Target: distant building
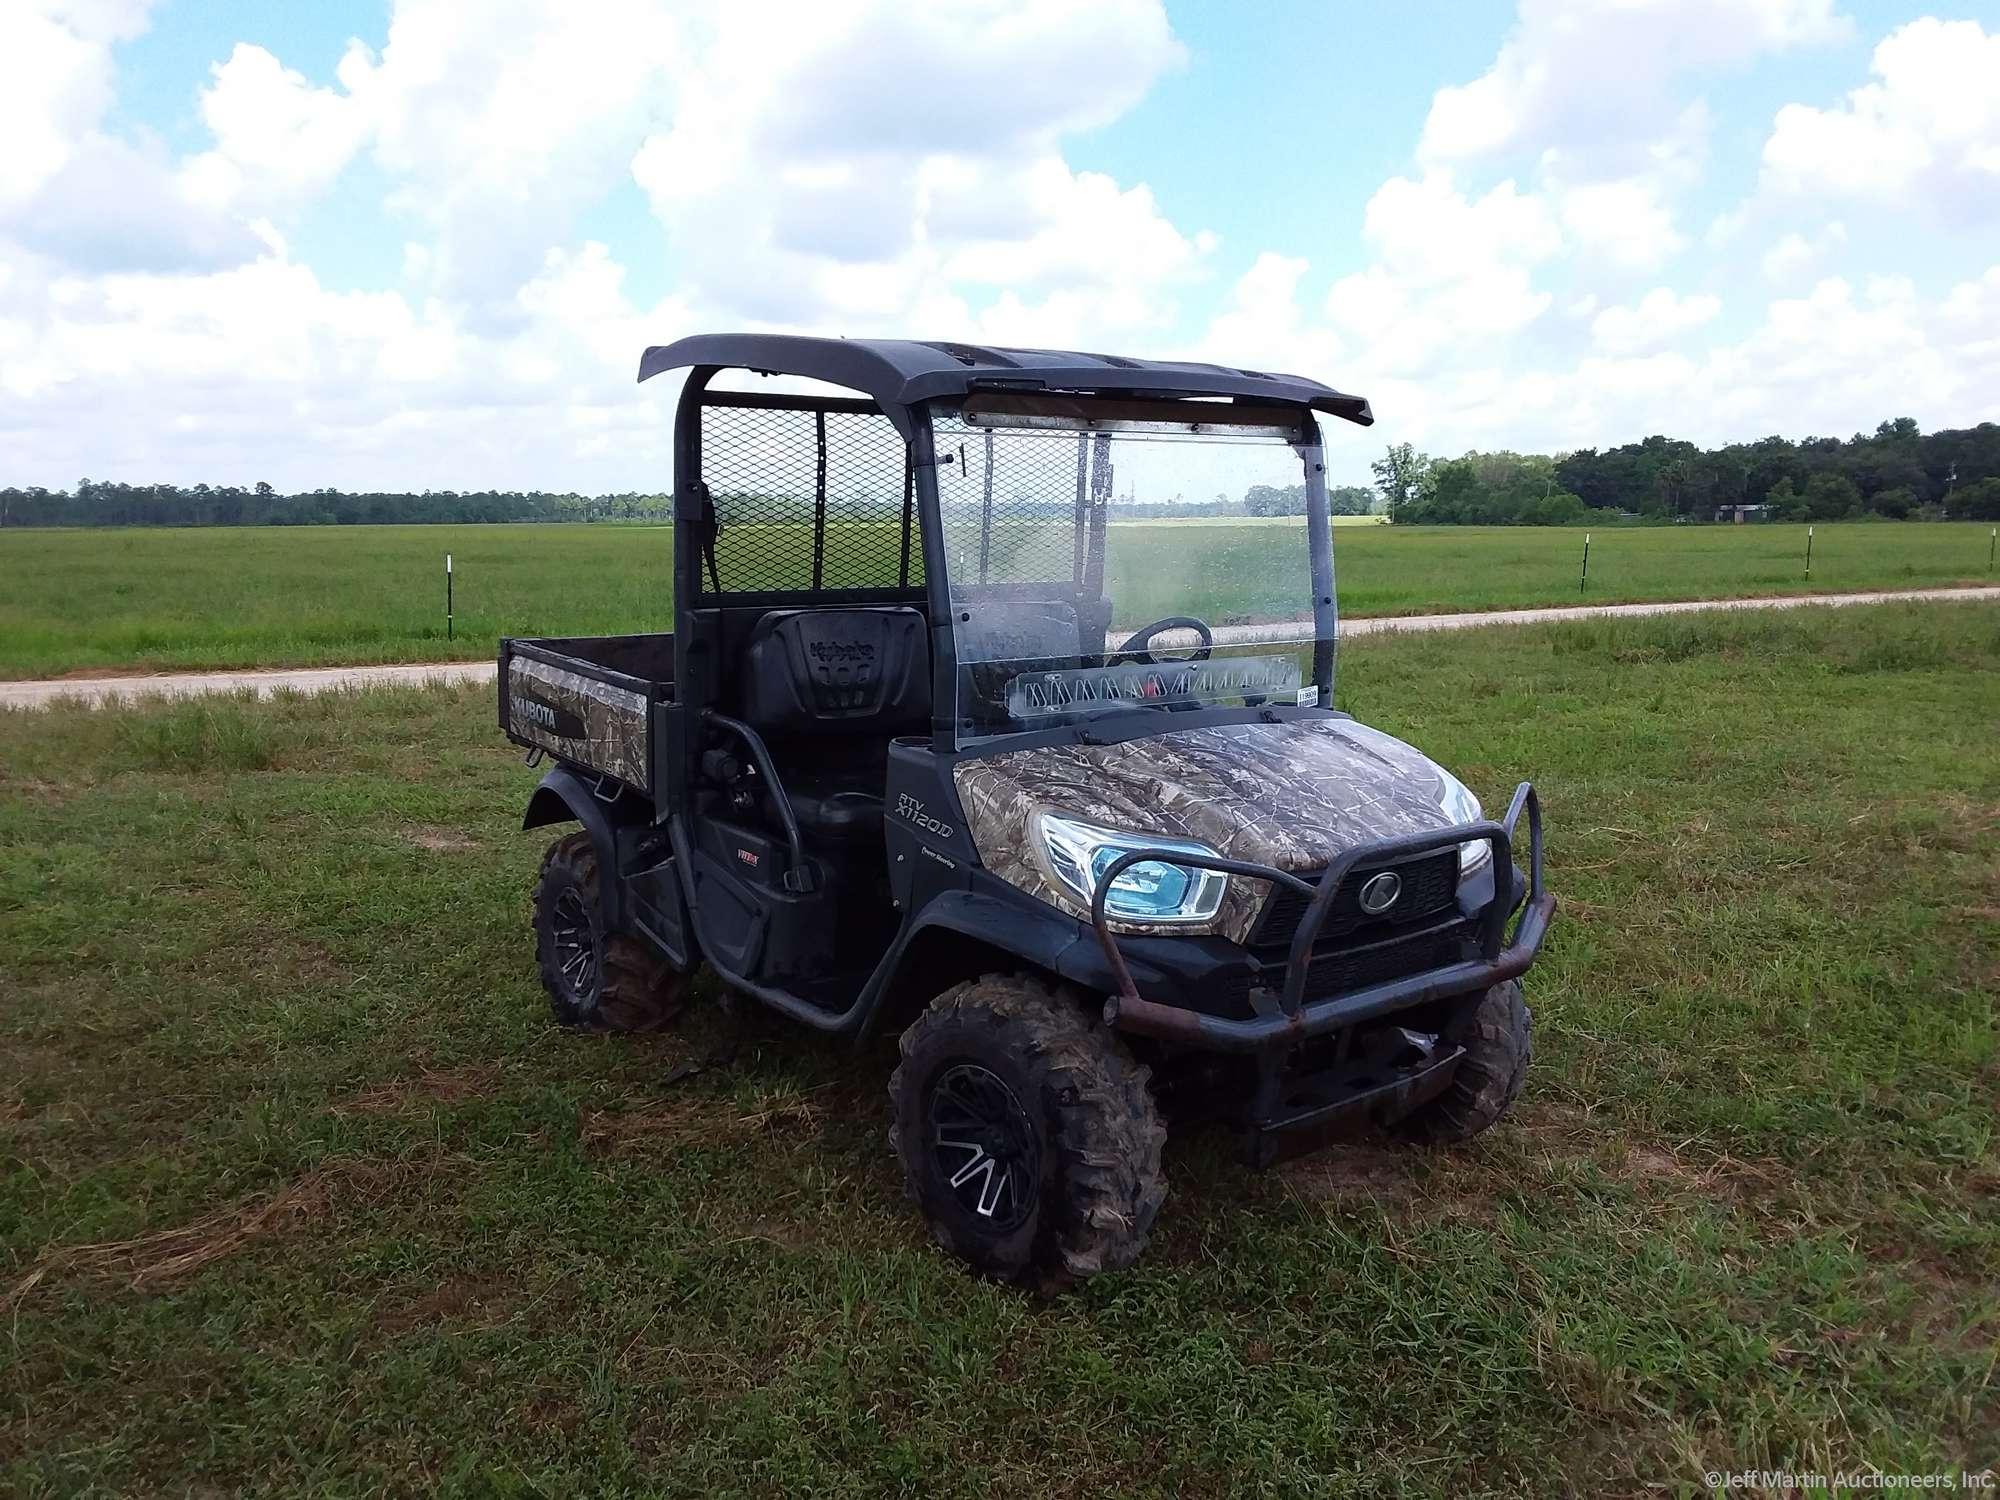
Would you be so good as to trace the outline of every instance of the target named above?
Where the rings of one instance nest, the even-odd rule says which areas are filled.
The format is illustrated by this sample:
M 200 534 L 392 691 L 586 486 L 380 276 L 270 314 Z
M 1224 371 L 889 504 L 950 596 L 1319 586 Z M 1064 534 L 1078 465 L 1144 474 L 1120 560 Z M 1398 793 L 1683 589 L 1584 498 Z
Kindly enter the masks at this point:
M 1771 507 L 1766 504 L 1736 504 L 1722 506 L 1717 509 L 1714 516 L 1715 522 L 1726 522 L 1741 523 L 1768 520 Z

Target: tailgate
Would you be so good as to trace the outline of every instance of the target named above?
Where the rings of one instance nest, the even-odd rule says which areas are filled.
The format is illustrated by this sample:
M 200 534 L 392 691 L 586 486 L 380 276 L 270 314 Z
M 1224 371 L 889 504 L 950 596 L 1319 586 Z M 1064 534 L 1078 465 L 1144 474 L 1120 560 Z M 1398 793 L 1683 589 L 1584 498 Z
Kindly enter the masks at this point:
M 650 794 L 650 687 L 641 680 L 519 640 L 502 641 L 500 682 L 502 725 L 510 741 L 545 751 L 563 761 L 615 777 L 636 789 Z

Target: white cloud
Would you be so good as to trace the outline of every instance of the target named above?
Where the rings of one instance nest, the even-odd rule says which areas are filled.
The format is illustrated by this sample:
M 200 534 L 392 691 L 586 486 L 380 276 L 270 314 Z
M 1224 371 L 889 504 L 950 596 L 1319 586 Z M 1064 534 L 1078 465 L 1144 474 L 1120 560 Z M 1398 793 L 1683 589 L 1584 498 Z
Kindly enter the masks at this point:
M 1190 356 L 1212 362 L 1297 373 L 1318 372 L 1326 380 L 1345 363 L 1346 345 L 1341 335 L 1325 324 L 1317 322 L 1300 306 L 1301 284 L 1310 267 L 1306 259 L 1265 251 L 1236 283 Z
M 1574 249 L 1616 271 L 1655 272 L 1690 243 L 1677 226 L 1675 200 L 1701 176 L 1714 124 L 1705 101 L 1681 96 L 1688 78 L 1706 79 L 1764 53 L 1837 39 L 1848 29 L 1827 0 L 1522 0 L 1518 19 L 1489 69 L 1474 81 L 1437 90 L 1418 144 L 1419 160 L 1429 165 L 1467 167 L 1496 160 L 1534 162 L 1536 188 L 1551 201 Z
M 1560 235 L 1545 204 L 1532 194 L 1523 194 L 1512 180 L 1504 181 L 1476 199 L 1465 195 L 1447 172 L 1432 171 L 1418 181 L 1393 177 L 1371 197 L 1364 214 L 1363 234 L 1383 262 L 1420 283 L 1435 284 L 1456 280 L 1498 264 L 1533 265 L 1547 259 L 1560 248 Z
M 1752 439 L 1768 433 L 1844 435 L 1895 414 L 1918 413 L 1927 428 L 1989 421 L 2000 386 L 2000 264 L 1934 298 L 1920 295 L 1908 278 L 1824 278 L 1803 296 L 1777 298 L 1735 339 L 1699 339 L 1721 316 L 1720 299 L 1659 286 L 1632 304 L 1592 310 L 1586 298 L 1570 312 L 1591 314 L 1592 346 L 1583 352 L 1468 336 L 1440 341 L 1420 370 L 1398 358 L 1416 315 L 1405 305 L 1358 343 L 1337 344 L 1349 326 L 1330 316 L 1324 323 L 1299 314 L 1298 291 L 1311 274 L 1302 263 L 1267 257 L 1242 282 L 1203 346 L 1215 358 L 1290 366 L 1371 398 L 1382 424 L 1366 441 L 1334 425 L 1336 479 L 1360 479 L 1381 433 L 1444 453 L 1499 447 L 1545 452 L 1631 441 L 1659 431 L 1709 444 Z
M 1201 278 L 1216 239 L 1174 226 L 1147 187 L 1069 166 L 1062 137 L 1120 114 L 1183 56 L 1156 0 L 1121 0 L 1080 13 L 1056 0 L 963 0 L 912 13 L 893 3 L 692 9 L 663 0 L 611 0 L 591 8 L 522 0 L 485 7 L 474 27 L 451 0 L 397 0 L 380 54 L 353 43 L 326 87 L 264 49 L 240 45 L 212 70 L 199 102 L 211 145 L 177 164 L 100 134 L 109 99 L 108 41 L 143 11 L 84 30 L 38 13 L 35 23 L 77 54 L 74 82 L 24 105 L 53 146 L 21 180 L 38 207 L 71 178 L 66 200 L 98 209 L 60 234 L 0 234 L 0 430 L 27 435 L 16 454 L 44 479 L 117 470 L 211 476 L 254 470 L 278 483 L 580 483 L 572 458 L 603 465 L 607 485 L 666 448 L 660 387 L 631 391 L 637 351 L 700 324 L 901 331 L 1058 344 L 1168 337 L 1177 291 Z M 277 227 L 366 155 L 408 228 L 400 290 L 336 292 L 290 253 Z M 650 307 L 633 303 L 619 259 L 571 233 L 582 210 L 635 181 L 653 206 L 674 256 L 675 292 Z M 114 436 L 83 414 L 106 406 L 124 415 Z
M 667 483 L 669 410 L 664 391 L 631 386 L 637 351 L 646 342 L 690 331 L 677 304 L 635 307 L 622 291 L 622 271 L 599 244 L 552 255 L 517 297 L 518 331 L 504 337 L 481 335 L 440 301 L 416 302 L 398 292 L 339 292 L 276 250 L 240 268 L 204 275 L 52 275 L 15 261 L 0 280 L 0 425 L 15 463 L 39 482 L 68 482 L 77 474 L 271 482 L 305 489 L 323 484 L 454 487 L 532 483 L 557 487 L 631 488 L 635 470 Z
M 1810 238 L 1796 231 L 1786 233 L 1767 250 L 1761 260 L 1761 267 L 1768 280 L 1782 284 L 1794 282 L 1802 274 L 1846 242 L 1845 224 L 1834 220 Z
M 878 3 L 787 8 L 782 26 L 762 7 L 725 10 L 685 59 L 675 117 L 641 144 L 632 169 L 665 229 L 689 297 L 755 323 L 855 332 L 908 327 L 917 311 L 946 318 L 949 332 L 972 337 L 1086 339 L 1098 332 L 1129 337 L 1171 325 L 1175 289 L 1197 275 L 1214 239 L 1172 225 L 1147 187 L 1072 169 L 1061 152 L 1061 137 L 1120 114 L 1183 56 L 1156 0 L 1126 0 L 1080 8 L 1044 0 L 912 8 Z M 993 299 L 975 318 L 967 309 L 983 292 Z
M 108 46 L 72 28 L 56 15 L 31 4 L 16 3 L 0 8 L 0 141 L 0 210 L 29 198 L 69 160 L 82 137 L 95 126 L 111 99 L 111 71 Z
M 1594 344 L 1599 350 L 1613 354 L 1631 354 L 1653 349 L 1713 320 L 1721 309 L 1720 298 L 1707 294 L 1680 295 L 1664 285 L 1651 290 L 1633 306 L 1612 306 L 1598 313 L 1591 324 Z
M 2000 208 L 2000 32 L 1989 33 L 1976 21 L 1942 21 L 1928 16 L 1899 28 L 1874 48 L 1871 69 L 1877 79 L 1850 92 L 1843 104 L 1823 109 L 1795 102 L 1779 110 L 1763 152 L 1763 181 L 1774 191 L 1790 194 L 1929 202 L 1949 219 L 1992 218 Z
M 162 152 L 133 146 L 101 129 L 113 97 L 112 45 L 143 31 L 149 5 L 142 0 L 15 0 L 0 8 L 0 181 L 0 240 L 60 263 L 103 270 L 209 267 L 239 263 L 255 253 L 259 242 L 247 226 L 211 212 L 182 192 Z
M 327 188 L 362 144 L 368 123 L 353 95 L 313 86 L 261 47 L 238 43 L 227 60 L 213 67 L 211 81 L 201 94 L 201 115 L 216 140 L 215 147 L 192 158 L 182 170 L 189 196 L 213 206 L 278 206 L 311 197 Z M 357 42 L 350 71 L 367 66 Z
M 1668 86 L 1686 73 L 1732 66 L 1762 52 L 1839 39 L 1849 28 L 1833 11 L 1832 0 L 1522 0 L 1518 21 L 1488 71 L 1473 82 L 1437 91 L 1418 145 L 1420 159 L 1441 164 L 1471 162 L 1513 149 L 1539 150 L 1554 144 L 1575 160 L 1594 160 L 1610 176 L 1648 167 L 1665 119 L 1695 124 L 1669 101 Z
M 1710 158 L 1742 138 L 1697 96 L 1722 69 L 1843 31 L 1827 0 L 1524 0 L 1518 23 L 1482 78 L 1440 90 L 1409 168 L 1382 181 L 1350 224 L 1365 256 L 1336 273 L 1248 238 L 1226 247 L 1243 271 L 1219 286 L 1217 236 L 1170 216 L 1158 187 L 1078 166 L 1073 136 L 1119 116 L 1185 59 L 1157 0 L 942 0 L 915 9 L 886 0 L 696 8 L 671 0 L 495 0 L 468 26 L 459 0 L 397 0 L 380 51 L 351 43 L 330 84 L 312 81 L 316 60 L 236 46 L 197 93 L 206 147 L 182 159 L 112 129 L 113 43 L 145 25 L 144 4 L 0 6 L 0 252 L 0 419 L 15 481 L 68 482 L 78 474 L 409 486 L 525 483 L 618 489 L 668 481 L 669 382 L 631 386 L 639 348 L 703 326 L 921 335 L 1201 357 L 1317 376 L 1371 397 L 1384 424 L 1368 435 L 1335 425 L 1355 476 L 1384 436 L 1433 447 L 1551 449 L 1669 431 L 1702 440 L 1861 427 L 1906 410 L 1931 425 L 1979 419 L 2000 404 L 2000 266 L 1937 295 L 1906 280 L 1841 276 L 1845 235 L 1790 201 L 1844 148 L 1871 162 L 1860 184 L 1879 196 L 1961 191 L 1988 167 L 1992 102 L 1953 61 L 1935 100 L 1915 100 L 1944 39 L 1972 56 L 1970 31 L 1906 26 L 1876 50 L 1876 80 L 1833 109 L 1781 114 L 1759 196 L 1717 219 L 1698 251 L 1681 225 Z M 308 209 L 361 164 L 384 188 L 403 271 L 378 290 L 341 291 L 286 243 L 311 241 Z M 595 243 L 605 202 L 653 231 Z M 1721 300 L 1695 288 L 1754 285 L 1760 264 L 1777 301 Z M 1910 129 L 1930 153 L 1909 166 L 1894 145 Z M 1699 283 L 1670 266 L 1706 255 Z
M 656 0 L 609 0 L 577 6 L 550 0 L 497 0 L 480 6 L 474 23 L 458 0 L 397 0 L 379 58 L 354 48 L 341 61 L 339 80 L 366 122 L 374 162 L 396 184 L 390 203 L 430 239 L 428 265 L 440 294 L 465 303 L 475 321 L 505 320 L 515 289 L 534 273 L 548 247 L 565 242 L 578 213 L 623 182 L 635 143 L 653 120 L 675 107 L 674 71 L 686 39 L 679 7 Z
M 1643 178 L 1579 185 L 1559 193 L 1561 224 L 1578 247 L 1622 270 L 1653 271 L 1688 245 L 1687 238 L 1675 229 L 1672 209 L 1665 203 L 1659 183 Z
M 1768 51 L 1837 39 L 1849 29 L 1824 0 L 1619 0 L 1582 4 L 1524 0 L 1518 24 L 1484 76 L 1438 92 L 1417 151 L 1423 175 L 1392 179 L 1371 200 L 1364 223 L 1373 263 L 1333 282 L 1321 320 L 1298 315 L 1312 269 L 1295 261 L 1258 264 L 1215 326 L 1246 346 L 1234 358 L 1342 347 L 1317 372 L 1368 395 L 1397 432 L 1449 453 L 1480 445 L 1548 449 L 1626 440 L 1663 430 L 1713 443 L 1771 432 L 1843 431 L 1900 411 L 1922 411 L 1927 425 L 1980 420 L 2000 397 L 2000 273 L 1963 284 L 1941 299 L 1920 294 L 1907 278 L 1822 278 L 1807 294 L 1742 308 L 1748 331 L 1722 336 L 1720 297 L 1659 279 L 1662 267 L 1694 246 L 1675 220 L 1718 135 L 1706 104 L 1686 90 Z M 1762 257 L 1765 273 L 1783 289 L 1845 247 L 1842 224 L 1781 236 Z M 1713 220 L 1705 247 L 1715 270 L 1759 258 L 1742 240 L 1759 215 L 1748 205 Z M 1961 137 L 1973 136 L 1987 106 L 1958 101 Z M 1514 175 L 1489 188 L 1481 177 L 1505 167 Z M 1982 101 L 2000 99 L 1988 67 Z
M 163 156 L 93 132 L 79 142 L 60 168 L 13 214 L 0 215 L 0 235 L 69 269 L 115 272 L 139 270 L 180 271 L 216 269 L 240 264 L 257 256 L 264 243 L 252 225 L 191 199 Z
M 1478 342 L 1515 333 L 1539 319 L 1552 303 L 1552 294 L 1534 285 L 1534 270 L 1560 252 L 1563 237 L 1546 202 L 1506 180 L 1476 198 L 1462 192 L 1447 172 L 1432 171 L 1419 180 L 1393 178 L 1374 194 L 1364 214 L 1364 235 L 1376 257 L 1368 268 L 1335 281 L 1324 305 L 1333 330 L 1358 351 L 1365 368 L 1399 376 L 1416 376 Z

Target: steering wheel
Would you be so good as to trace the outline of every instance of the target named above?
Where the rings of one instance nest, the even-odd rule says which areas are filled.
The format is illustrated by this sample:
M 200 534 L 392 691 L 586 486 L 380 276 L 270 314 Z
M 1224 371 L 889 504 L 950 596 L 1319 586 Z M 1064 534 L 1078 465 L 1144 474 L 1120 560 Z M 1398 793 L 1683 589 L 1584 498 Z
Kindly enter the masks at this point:
M 1204 661 L 1209 659 L 1214 642 L 1210 627 L 1199 619 L 1187 616 L 1172 616 L 1154 621 L 1135 632 L 1118 648 L 1117 655 L 1122 658 L 1129 657 L 1151 665 L 1162 665 L 1150 650 L 1150 643 L 1157 634 L 1172 629 L 1192 629 L 1200 638 L 1200 643 L 1185 660 Z

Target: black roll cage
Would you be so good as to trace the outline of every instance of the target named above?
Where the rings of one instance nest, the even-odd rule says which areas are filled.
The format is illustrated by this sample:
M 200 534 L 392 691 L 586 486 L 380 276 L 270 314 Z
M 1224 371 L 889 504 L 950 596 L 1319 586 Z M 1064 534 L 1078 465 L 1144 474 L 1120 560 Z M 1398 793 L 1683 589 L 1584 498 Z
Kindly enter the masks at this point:
M 1162 403 L 1191 398 L 1184 419 L 1198 423 L 1219 397 L 1268 417 L 1276 410 L 1294 418 L 1305 480 L 1314 626 L 1312 681 L 1321 701 L 1330 703 L 1336 643 L 1332 545 L 1322 443 L 1310 413 L 1320 410 L 1366 426 L 1374 420 L 1366 401 L 1304 378 L 1202 364 L 946 343 L 835 340 L 774 335 L 701 335 L 644 351 L 638 379 L 686 366 L 674 429 L 676 680 L 691 689 L 702 680 L 686 657 L 691 641 L 682 619 L 695 602 L 776 608 L 921 602 L 928 622 L 932 677 L 932 744 L 939 752 L 955 752 L 982 736 L 963 736 L 954 710 L 959 672 L 929 408 L 984 393 L 1047 394 L 1086 420 L 1094 402 L 1121 397 L 1106 421 L 1129 416 L 1135 402 Z M 716 509 L 702 472 L 702 414 L 717 407 L 819 413 L 821 453 L 814 547 L 815 585 L 825 541 L 824 415 L 835 412 L 883 415 L 907 445 L 898 587 L 724 592 L 715 563 Z M 710 390 L 715 376 L 731 368 L 811 379 L 861 390 L 862 397 Z M 922 550 L 922 587 L 909 583 L 912 541 Z

